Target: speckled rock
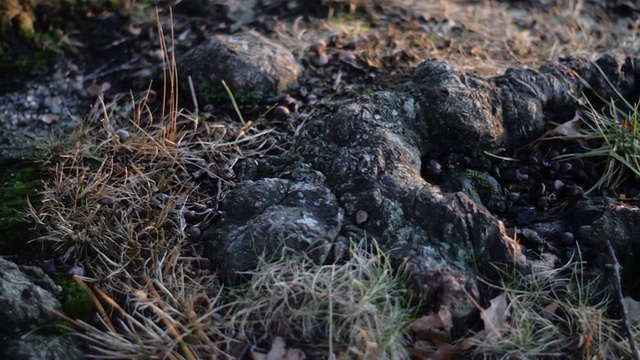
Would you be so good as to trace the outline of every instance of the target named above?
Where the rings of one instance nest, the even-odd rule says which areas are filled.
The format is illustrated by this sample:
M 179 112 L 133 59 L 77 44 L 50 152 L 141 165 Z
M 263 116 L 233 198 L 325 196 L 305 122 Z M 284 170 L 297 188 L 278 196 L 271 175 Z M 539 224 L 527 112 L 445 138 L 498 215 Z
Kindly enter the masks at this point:
M 490 270 L 490 262 L 526 263 L 516 244 L 507 234 L 504 227 L 463 193 L 446 194 L 420 177 L 422 156 L 432 149 L 428 134 L 419 125 L 424 121 L 422 107 L 411 94 L 400 92 L 379 92 L 341 105 L 324 115 L 311 120 L 305 126 L 289 161 L 273 161 L 259 170 L 260 162 L 245 167 L 239 175 L 244 177 L 270 173 L 289 179 L 285 184 L 303 186 L 313 180 L 316 187 L 324 186 L 327 195 L 338 200 L 331 215 L 343 209 L 345 216 L 335 218 L 330 232 L 322 232 L 322 240 L 338 249 L 365 237 L 378 243 L 396 265 L 406 260 L 413 274 L 415 289 L 426 303 L 446 308 L 452 315 L 454 322 L 459 323 L 477 310 L 467 294 L 478 294 L 477 269 Z M 291 218 L 280 219 L 270 218 L 281 222 L 266 221 L 260 228 L 255 228 L 256 212 L 264 217 L 269 212 L 262 210 L 266 201 L 261 182 L 274 182 L 273 177 L 255 182 L 249 181 L 230 194 L 229 203 L 233 204 L 217 227 L 224 229 L 233 221 L 238 233 L 217 230 L 217 241 L 223 241 L 220 270 L 226 272 L 230 265 L 225 260 L 235 251 L 227 251 L 228 243 L 244 241 L 246 247 L 254 242 L 248 238 L 262 239 L 267 235 L 274 242 L 278 237 L 271 236 L 266 224 L 276 229 L 292 223 Z M 296 203 L 298 213 L 305 212 L 309 201 Z M 356 214 L 360 211 L 367 211 L 367 220 L 358 222 Z M 235 201 L 234 196 L 246 197 L 247 203 Z M 286 240 L 295 244 L 296 232 Z M 282 202 L 280 195 L 270 202 Z
M 223 276 L 228 279 L 234 280 L 238 272 L 250 269 L 256 265 L 259 256 L 267 254 L 276 254 L 286 248 L 295 251 L 306 251 L 312 253 L 313 257 L 322 263 L 329 254 L 333 240 L 338 234 L 343 218 L 343 212 L 338 205 L 337 200 L 330 190 L 320 182 L 302 181 L 294 181 L 285 179 L 265 178 L 255 182 L 251 181 L 242 184 L 227 197 L 225 205 L 226 211 L 213 236 L 215 252 L 213 256 Z
M 27 266 L 21 267 L 0 257 L 0 316 L 3 320 L 0 324 L 0 332 L 6 334 L 13 334 L 18 332 L 30 330 L 41 325 L 57 320 L 56 316 L 41 305 L 42 304 L 52 308 L 59 308 L 60 304 L 52 293 L 57 288 L 52 280 L 39 268 Z
M 287 190 L 293 186 L 322 189 L 324 199 L 331 199 L 331 231 L 322 232 L 322 249 L 334 248 L 326 254 L 328 259 L 337 260 L 352 241 L 376 241 L 395 266 L 405 263 L 412 272 L 414 288 L 427 308 L 448 311 L 460 335 L 478 310 L 471 297 L 481 293 L 477 277 L 496 278 L 495 264 L 513 265 L 523 271 L 548 267 L 539 255 L 524 248 L 513 236 L 517 231 L 507 231 L 504 224 L 484 207 L 479 193 L 483 184 L 491 200 L 505 200 L 504 192 L 486 171 L 470 169 L 487 181 L 476 185 L 462 163 L 441 171 L 433 179 L 421 177 L 423 162 L 433 161 L 432 154 L 439 153 L 442 158 L 474 158 L 486 151 L 517 148 L 540 135 L 548 111 L 566 115 L 577 109 L 576 96 L 585 88 L 579 77 L 591 84 L 600 84 L 606 75 L 627 94 L 634 83 L 635 63 L 620 57 L 604 56 L 596 64 L 575 58 L 561 59 L 537 70 L 513 69 L 500 76 L 486 79 L 460 73 L 448 63 L 434 60 L 424 62 L 416 71 L 413 81 L 402 90 L 378 92 L 330 107 L 326 112 L 308 120 L 300 131 L 294 148 L 283 156 L 245 161 L 235 169 L 242 184 L 228 195 L 230 207 L 214 227 L 218 229 L 212 239 L 220 270 L 228 276 L 239 268 L 227 259 L 244 257 L 244 252 L 235 249 L 250 249 L 257 239 L 259 245 L 242 267 L 255 265 L 255 254 L 264 249 L 278 249 L 283 243 L 308 244 L 309 235 L 294 226 L 294 231 L 283 230 L 307 213 L 322 214 L 321 208 L 308 209 L 309 201 L 287 202 L 285 211 L 280 203 L 286 191 L 264 191 L 265 184 L 278 184 Z M 520 222 L 528 227 L 521 233 L 537 248 L 551 234 L 567 232 L 568 221 L 557 221 L 552 227 L 536 226 L 542 220 L 534 209 L 532 215 Z M 447 185 L 442 171 L 465 175 L 462 180 Z M 238 232 L 227 230 L 232 223 Z M 307 251 L 295 245 L 295 251 Z M 274 251 L 264 253 L 268 258 Z
M 0 320 L 0 333 L 5 336 L 0 338 L 0 358 L 7 359 L 79 359 L 84 357 L 79 345 L 76 340 L 57 333 L 45 331 L 46 325 L 60 320 L 50 309 L 60 310 L 60 303 L 56 298 L 60 291 L 53 281 L 39 268 L 30 266 L 20 266 L 12 262 L 0 257 Z M 38 329 L 43 331 L 31 331 Z
M 219 101 L 229 101 L 228 95 L 220 82 L 225 81 L 239 102 L 249 102 L 259 100 L 279 93 L 290 87 L 297 85 L 298 78 L 302 72 L 302 67 L 289 51 L 282 46 L 253 31 L 232 35 L 219 35 L 194 48 L 179 58 L 178 67 L 180 74 L 181 86 L 183 94 L 191 94 L 188 84 L 189 76 L 193 80 L 195 91 L 201 103 L 209 103 Z

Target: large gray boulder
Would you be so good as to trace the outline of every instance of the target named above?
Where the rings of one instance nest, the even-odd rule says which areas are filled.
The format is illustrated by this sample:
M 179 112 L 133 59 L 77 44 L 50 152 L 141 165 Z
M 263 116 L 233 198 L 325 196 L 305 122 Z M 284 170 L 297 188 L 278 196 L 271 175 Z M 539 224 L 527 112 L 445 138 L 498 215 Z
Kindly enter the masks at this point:
M 468 173 L 463 169 L 450 169 L 449 180 L 437 182 L 421 176 L 421 170 L 434 153 L 473 157 L 484 152 L 518 148 L 541 134 L 547 112 L 572 115 L 578 109 L 577 96 L 608 77 L 624 97 L 632 93 L 638 71 L 630 59 L 606 55 L 594 63 L 575 58 L 561 59 L 537 70 L 511 69 L 501 76 L 485 79 L 462 73 L 446 62 L 430 60 L 419 66 L 411 82 L 403 90 L 378 92 L 336 105 L 305 123 L 292 150 L 281 156 L 244 162 L 236 169 L 241 185 L 229 194 L 225 212 L 216 225 L 211 238 L 216 265 L 230 279 L 237 270 L 253 267 L 258 255 L 269 256 L 285 245 L 293 244 L 294 251 L 321 249 L 318 259 L 337 260 L 351 242 L 365 239 L 377 242 L 396 266 L 405 263 L 411 271 L 415 291 L 429 308 L 449 312 L 458 331 L 479 311 L 471 297 L 479 295 L 478 275 L 489 279 L 496 276 L 495 264 L 514 266 L 523 271 L 554 266 L 554 256 L 545 257 L 522 248 L 513 236 L 523 236 L 533 243 L 565 232 L 572 222 L 565 218 L 546 226 L 536 225 L 545 218 L 531 208 L 523 230 L 509 229 L 483 205 L 482 192 L 488 189 L 490 199 L 502 199 L 504 190 L 487 172 Z M 306 189 L 309 194 L 323 194 L 318 198 L 299 191 L 293 198 L 289 189 Z M 578 233 L 575 240 L 583 240 L 589 235 Z M 314 235 L 320 245 L 312 247 Z
M 457 322 L 473 314 L 476 309 L 468 294 L 478 294 L 477 269 L 491 272 L 491 262 L 514 263 L 524 265 L 525 261 L 516 244 L 500 223 L 463 193 L 446 194 L 420 177 L 421 159 L 431 148 L 429 137 L 421 125 L 424 121 L 423 109 L 412 95 L 402 92 L 380 92 L 337 106 L 333 111 L 309 121 L 290 155 L 290 161 L 275 161 L 258 169 L 261 163 L 249 163 L 241 173 L 271 176 L 261 180 L 244 182 L 230 194 L 225 206 L 227 210 L 218 224 L 213 241 L 218 265 L 222 273 L 255 265 L 256 257 L 285 244 L 294 244 L 296 249 L 322 248 L 325 252 L 333 242 L 333 251 L 321 255 L 336 257 L 345 246 L 366 238 L 377 241 L 396 265 L 408 259 L 408 268 L 412 271 L 415 288 L 423 300 L 446 308 Z M 307 189 L 311 193 L 323 195 L 318 198 L 308 196 L 301 192 L 293 193 L 288 189 Z M 264 195 L 268 184 L 278 185 L 282 190 L 270 188 L 270 199 Z M 317 239 L 322 246 L 311 247 L 311 239 Z M 237 249 L 250 249 L 250 256 L 245 252 Z

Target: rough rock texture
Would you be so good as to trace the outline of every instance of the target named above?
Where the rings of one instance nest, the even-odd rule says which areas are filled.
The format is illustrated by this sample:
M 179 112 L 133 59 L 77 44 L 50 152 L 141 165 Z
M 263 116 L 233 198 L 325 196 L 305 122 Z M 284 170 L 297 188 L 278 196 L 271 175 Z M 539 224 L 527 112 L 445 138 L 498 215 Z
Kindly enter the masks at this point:
M 51 279 L 47 277 L 41 269 L 28 266 L 21 267 L 0 257 L 0 316 L 3 320 L 0 324 L 0 333 L 13 334 L 18 332 L 31 330 L 35 327 L 58 320 L 55 315 L 40 305 L 44 304 L 52 308 L 59 308 L 60 304 L 52 293 L 57 288 Z
M 288 50 L 282 46 L 253 31 L 233 35 L 219 35 L 189 51 L 178 60 L 182 93 L 191 94 L 188 83 L 189 76 L 193 80 L 195 91 L 201 102 L 206 103 L 222 100 L 228 101 L 228 96 L 221 82 L 225 81 L 239 102 L 248 102 L 274 95 L 290 87 L 297 85 L 298 78 L 302 72 L 302 67 Z
M 7 336 L 0 339 L 0 358 L 9 359 L 73 359 L 82 358 L 82 353 L 76 341 L 60 334 L 49 334 L 34 332 L 25 337 L 25 333 L 59 320 L 60 319 L 44 306 L 59 310 L 60 304 L 54 295 L 59 293 L 55 284 L 40 268 L 29 266 L 19 266 L 0 257 L 0 320 L 0 333 Z
M 218 225 L 215 238 L 224 240 L 219 244 L 214 245 L 216 249 L 215 257 L 223 275 L 232 279 L 236 272 L 252 269 L 261 254 L 274 254 L 286 247 L 295 251 L 314 251 L 318 261 L 322 262 L 329 252 L 333 240 L 337 235 L 343 220 L 343 214 L 334 195 L 319 181 L 302 182 L 285 179 L 266 178 L 255 182 L 249 181 L 243 184 L 228 197 L 226 203 L 227 215 Z
M 606 251 L 606 244 L 609 240 L 615 248 L 620 251 L 623 257 L 632 256 L 636 256 L 640 249 L 640 234 L 637 227 L 640 222 L 640 208 L 622 203 L 614 203 L 607 206 L 602 213 L 589 225 L 585 225 L 579 228 L 579 234 L 583 242 L 602 251 Z
M 276 189 L 282 180 L 268 178 L 255 182 L 249 181 L 230 194 L 227 211 L 218 225 L 215 238 L 221 253 L 216 252 L 221 270 L 246 267 L 252 263 L 246 262 L 268 247 L 274 248 L 283 242 L 308 244 L 314 237 L 321 240 L 325 250 L 332 240 L 336 242 L 333 254 L 337 254 L 352 241 L 358 241 L 365 237 L 375 238 L 396 264 L 408 259 L 419 294 L 436 308 L 444 306 L 457 321 L 474 313 L 475 307 L 465 293 L 478 293 L 475 264 L 489 272 L 491 261 L 525 263 L 517 245 L 505 232 L 504 227 L 462 193 L 446 194 L 420 177 L 421 158 L 431 147 L 426 133 L 415 125 L 422 123 L 422 108 L 410 94 L 399 92 L 381 92 L 338 106 L 333 112 L 310 121 L 301 135 L 295 153 L 286 166 L 266 165 L 263 169 L 245 168 L 245 174 L 258 173 L 287 178 L 285 185 L 305 188 L 322 195 L 322 202 L 330 205 L 331 224 L 330 231 L 319 232 L 308 224 L 324 221 L 304 221 L 305 227 L 297 227 L 295 219 L 322 219 L 327 207 L 300 195 L 295 197 L 300 200 L 290 204 L 287 213 L 297 215 L 277 218 L 265 206 L 265 185 L 277 194 L 273 203 L 280 204 L 283 192 Z M 249 259 L 245 252 L 226 250 L 232 248 L 253 248 L 259 238 L 277 242 L 269 247 L 262 242 Z M 355 217 L 358 210 L 368 213 L 368 219 L 358 225 Z M 243 227 L 235 232 L 227 230 L 232 222 Z M 335 198 L 347 216 L 342 220 L 336 202 Z M 284 232 L 291 236 L 274 236 L 271 231 L 277 235 Z M 279 230 L 295 226 L 295 231 Z M 242 197 L 245 201 L 237 201 L 234 197 Z M 284 211 L 278 207 L 278 215 Z
M 623 96 L 631 95 L 637 72 L 634 62 L 621 57 L 604 56 L 594 64 L 577 58 L 562 59 L 536 70 L 514 68 L 503 75 L 486 80 L 460 73 L 447 62 L 429 60 L 419 66 L 405 91 L 379 92 L 341 104 L 308 121 L 301 131 L 293 150 L 283 156 L 244 162 L 237 170 L 240 179 L 248 180 L 230 194 L 228 204 L 213 237 L 217 265 L 230 278 L 235 270 L 253 266 L 257 255 L 292 243 L 297 251 L 307 249 L 316 235 L 324 257 L 336 260 L 350 241 L 376 240 L 396 265 L 406 260 L 412 272 L 415 288 L 427 305 L 436 311 L 449 311 L 457 327 L 478 310 L 467 295 L 479 293 L 477 275 L 491 277 L 495 269 L 492 264 L 513 264 L 525 270 L 538 265 L 523 255 L 523 250 L 506 230 L 504 224 L 483 207 L 483 198 L 505 200 L 501 186 L 488 174 L 452 170 L 448 176 L 453 176 L 442 189 L 432 179 L 421 177 L 421 168 L 434 152 L 471 157 L 479 152 L 518 148 L 540 134 L 549 113 L 570 114 L 578 108 L 576 97 L 591 86 L 602 84 L 605 77 L 618 86 Z M 525 207 L 516 224 L 528 226 L 518 233 L 535 247 L 550 237 L 566 231 L 568 221 L 560 220 L 547 226 L 537 225 L 544 217 L 533 208 Z M 284 205 L 283 200 L 293 187 L 315 194 L 312 200 L 302 192 Z M 329 210 L 319 205 L 320 201 L 330 205 Z M 539 255 L 532 253 L 532 258 L 540 259 Z M 253 249 L 249 257 L 245 249 Z M 240 229 L 234 232 L 230 224 Z
M 410 89 L 424 104 L 428 128 L 435 141 L 439 151 L 448 152 L 470 153 L 483 150 L 494 151 L 514 149 L 541 135 L 547 113 L 560 114 L 574 113 L 578 106 L 577 98 L 587 90 L 582 81 L 607 99 L 620 99 L 609 83 L 624 97 L 632 103 L 639 98 L 635 89 L 639 69 L 634 59 L 611 55 L 606 55 L 593 62 L 578 58 L 564 58 L 543 66 L 538 70 L 518 68 L 507 70 L 504 75 L 483 79 L 472 75 L 459 73 L 452 64 L 438 60 L 428 60 L 419 65 L 415 72 Z
M 75 339 L 67 336 L 58 336 L 42 335 L 37 333 L 33 333 L 26 336 L 18 336 L 6 339 L 0 347 L 0 357 L 7 359 L 34 360 L 40 360 L 44 359 L 51 360 L 69 360 L 84 359 L 86 357 Z

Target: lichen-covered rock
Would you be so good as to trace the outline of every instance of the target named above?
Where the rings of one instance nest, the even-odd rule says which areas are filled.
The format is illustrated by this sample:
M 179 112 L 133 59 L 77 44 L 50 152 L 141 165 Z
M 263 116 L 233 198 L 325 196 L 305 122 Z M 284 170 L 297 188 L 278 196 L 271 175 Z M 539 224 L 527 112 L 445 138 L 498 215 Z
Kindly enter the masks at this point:
M 421 125 L 424 121 L 421 105 L 410 94 L 401 92 L 380 92 L 340 105 L 331 112 L 311 120 L 306 124 L 290 157 L 293 161 L 281 163 L 280 171 L 270 168 L 278 177 L 295 178 L 299 180 L 285 180 L 284 184 L 308 187 L 309 181 L 326 190 L 326 195 L 338 200 L 331 204 L 332 232 L 310 233 L 328 244 L 360 240 L 364 237 L 375 239 L 396 265 L 406 261 L 413 274 L 414 284 L 422 299 L 436 307 L 444 307 L 451 313 L 455 323 L 459 323 L 477 310 L 467 294 L 478 294 L 477 269 L 489 270 L 491 262 L 525 263 L 517 245 L 506 233 L 504 227 L 487 212 L 476 205 L 463 193 L 446 194 L 420 177 L 422 157 L 432 149 L 429 136 Z M 251 249 L 251 260 L 264 248 L 264 238 L 277 244 L 284 238 L 293 243 L 309 237 L 289 230 L 290 237 L 277 236 L 288 226 L 295 224 L 296 214 L 319 212 L 326 204 L 308 212 L 309 201 L 288 204 L 286 216 L 281 216 L 284 190 L 266 192 L 263 184 L 277 183 L 275 178 L 244 183 L 229 195 L 227 204 L 232 204 L 217 227 L 215 241 L 222 241 L 222 247 L 216 246 L 223 273 L 231 268 L 225 258 L 247 258 L 234 244 L 241 244 L 240 249 Z M 268 218 L 261 227 L 254 225 L 259 218 Z M 334 217 L 341 209 L 345 211 L 346 217 Z M 275 206 L 277 217 L 268 210 L 269 206 Z M 252 170 L 246 173 L 258 174 L 265 172 Z M 364 211 L 368 218 L 357 217 Z M 251 248 L 258 241 L 258 251 Z
M 525 257 L 519 243 L 508 233 L 504 225 L 483 206 L 483 190 L 494 211 L 506 197 L 501 188 L 487 172 L 452 168 L 445 176 L 440 168 L 424 178 L 420 176 L 423 162 L 434 162 L 433 153 L 441 153 L 452 159 L 457 151 L 464 158 L 472 158 L 484 152 L 520 147 L 539 135 L 549 112 L 564 116 L 578 110 L 577 96 L 608 76 L 628 94 L 637 72 L 634 62 L 605 55 L 596 65 L 577 58 L 561 59 L 537 70 L 514 69 L 501 76 L 485 79 L 460 73 L 447 62 L 431 60 L 421 64 L 405 91 L 379 92 L 337 105 L 306 122 L 293 149 L 283 156 L 246 162 L 237 168 L 238 178 L 246 181 L 229 195 L 227 211 L 215 228 L 216 256 L 223 272 L 228 276 L 241 269 L 226 258 L 242 259 L 250 248 L 249 260 L 241 263 L 242 267 L 252 267 L 260 250 L 268 257 L 285 239 L 299 251 L 299 244 L 310 244 L 314 235 L 318 235 L 324 250 L 333 245 L 335 258 L 349 241 L 375 240 L 396 266 L 404 263 L 411 269 L 414 286 L 424 303 L 432 309 L 450 313 L 455 327 L 461 326 L 478 311 L 471 297 L 479 293 L 478 275 L 490 278 L 496 274 L 494 264 L 505 264 L 527 269 L 542 265 Z M 307 214 L 322 214 L 320 206 L 308 210 L 309 201 L 286 202 L 285 210 L 281 204 L 287 191 L 278 188 L 298 187 L 321 189 L 330 204 L 331 231 L 307 232 L 286 230 Z M 561 219 L 549 227 L 535 225 L 542 219 L 534 208 L 526 207 L 527 212 L 515 223 L 527 227 L 519 233 L 535 245 L 554 234 L 564 232 L 570 222 Z M 631 231 L 631 223 L 640 223 L 634 216 L 623 228 Z
M 60 303 L 55 296 L 60 294 L 57 285 L 39 268 L 28 266 L 20 266 L 12 262 L 0 257 L 0 320 L 0 331 L 5 337 L 0 339 L 0 358 L 7 359 L 79 359 L 84 357 L 77 341 L 59 333 L 46 331 L 47 325 L 61 320 L 50 309 L 60 309 Z M 32 331 L 39 328 L 43 331 Z
M 229 101 L 228 96 L 222 84 L 223 79 L 233 93 L 238 102 L 249 102 L 263 99 L 281 92 L 290 87 L 297 85 L 298 78 L 302 72 L 302 67 L 289 51 L 282 46 L 253 31 L 232 35 L 219 35 L 194 48 L 179 58 L 178 63 L 182 93 L 190 94 L 188 78 L 192 79 L 195 89 L 195 93 L 201 102 L 208 103 L 222 100 Z
M 565 115 L 574 113 L 578 108 L 578 99 L 583 93 L 593 89 L 604 98 L 620 100 L 620 94 L 632 103 L 639 97 L 633 90 L 637 83 L 638 66 L 635 59 L 621 56 L 605 55 L 593 62 L 580 58 L 570 57 L 551 62 L 537 70 L 522 68 L 508 69 L 505 74 L 486 79 L 458 72 L 452 64 L 438 60 L 428 60 L 419 65 L 408 88 L 424 106 L 426 125 L 439 151 L 447 152 L 472 153 L 476 151 L 494 151 L 515 149 L 541 135 L 547 114 Z
M 0 319 L 0 333 L 13 334 L 23 331 L 27 331 L 37 327 L 54 321 L 58 319 L 54 314 L 42 305 L 55 309 L 60 307 L 60 303 L 52 293 L 57 288 L 52 280 L 39 268 L 28 266 L 21 267 L 10 261 L 0 258 Z
M 615 249 L 619 250 L 622 261 L 626 261 L 627 257 L 631 255 L 635 257 L 640 249 L 640 233 L 638 227 L 640 223 L 640 208 L 630 205 L 622 203 L 614 203 L 606 206 L 602 214 L 595 219 L 592 224 L 579 227 L 579 240 L 603 251 L 606 251 L 606 242 L 610 241 Z
M 276 254 L 286 248 L 296 251 L 304 251 L 313 252 L 312 257 L 321 262 L 329 254 L 333 240 L 338 234 L 343 218 L 343 214 L 334 195 L 322 183 L 266 178 L 255 182 L 249 181 L 239 186 L 227 197 L 225 205 L 226 211 L 213 236 L 215 250 L 214 258 L 223 276 L 234 281 L 238 272 L 252 269 L 260 256 Z
M 53 335 L 44 335 L 37 333 L 32 333 L 25 336 L 17 336 L 12 338 L 8 338 L 1 342 L 0 351 L 0 357 L 6 359 L 35 360 L 40 360 L 44 359 L 51 360 L 73 360 L 86 358 L 81 348 L 76 339 L 69 336 Z

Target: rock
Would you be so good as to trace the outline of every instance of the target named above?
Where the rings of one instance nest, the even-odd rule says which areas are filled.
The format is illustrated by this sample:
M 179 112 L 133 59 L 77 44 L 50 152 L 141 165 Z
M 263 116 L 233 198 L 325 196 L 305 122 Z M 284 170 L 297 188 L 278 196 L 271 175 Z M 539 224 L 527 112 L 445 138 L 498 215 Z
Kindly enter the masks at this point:
M 231 281 L 235 281 L 239 272 L 252 269 L 257 263 L 258 257 L 262 255 L 268 256 L 280 253 L 284 247 L 297 251 L 313 252 L 315 258 L 322 263 L 330 253 L 332 240 L 338 235 L 343 218 L 343 214 L 334 195 L 322 183 L 266 178 L 255 182 L 249 181 L 244 183 L 227 196 L 225 205 L 226 211 L 216 228 L 214 235 L 214 260 L 219 268 L 222 276 Z
M 245 103 L 259 100 L 276 94 L 297 85 L 298 78 L 302 72 L 303 68 L 288 50 L 282 46 L 253 31 L 233 35 L 219 35 L 192 49 L 181 57 L 178 61 L 182 93 L 190 96 L 191 92 L 188 85 L 188 77 L 193 80 L 195 91 L 201 103 L 207 103 L 219 101 L 230 101 L 228 96 L 222 84 L 223 79 L 229 87 L 238 102 Z
M 438 60 L 428 60 L 419 65 L 408 88 L 424 106 L 427 121 L 426 126 L 441 152 L 458 152 L 468 154 L 484 150 L 489 151 L 512 150 L 527 143 L 540 135 L 544 125 L 545 113 L 572 114 L 579 108 L 577 100 L 583 92 L 589 93 L 590 88 L 597 89 L 604 99 L 634 98 L 638 68 L 636 60 L 628 57 L 609 55 L 603 55 L 593 63 L 581 58 L 570 57 L 551 62 L 537 70 L 520 68 L 508 69 L 504 75 L 484 79 L 468 74 L 459 73 L 451 63 Z M 583 81 L 590 85 L 586 88 Z M 624 102 L 616 101 L 618 105 Z
M 401 91 L 382 91 L 330 107 L 327 112 L 308 120 L 300 131 L 294 148 L 282 156 L 246 161 L 237 167 L 238 180 L 246 181 L 229 194 L 227 211 L 214 227 L 213 247 L 220 271 L 230 277 L 237 271 L 254 266 L 258 255 L 272 256 L 283 241 L 297 252 L 312 244 L 311 235 L 317 232 L 321 257 L 337 260 L 350 241 L 376 241 L 395 266 L 405 263 L 412 274 L 413 287 L 427 308 L 445 310 L 452 316 L 455 331 L 463 332 L 467 320 L 477 315 L 477 308 L 468 295 L 477 296 L 481 292 L 478 276 L 497 279 L 495 264 L 514 266 L 523 271 L 547 268 L 561 261 L 554 255 L 563 256 L 572 249 L 561 249 L 549 241 L 586 223 L 565 218 L 546 225 L 545 215 L 514 192 L 508 199 L 503 188 L 486 172 L 491 164 L 477 163 L 476 179 L 486 184 L 476 184 L 465 168 L 470 167 L 483 151 L 512 150 L 540 135 L 549 111 L 569 120 L 578 107 L 576 97 L 590 88 L 582 81 L 599 85 L 607 75 L 626 93 L 634 83 L 635 63 L 617 57 L 605 56 L 598 60 L 599 67 L 578 58 L 562 59 L 537 69 L 510 69 L 503 75 L 485 79 L 460 73 L 449 63 L 434 60 L 426 61 L 418 67 L 410 84 Z M 610 219 L 602 215 L 597 226 L 580 228 L 575 237 L 582 245 L 612 234 L 620 241 L 630 242 L 634 224 L 640 222 L 634 209 L 614 213 Z M 481 206 L 480 185 L 485 185 L 487 200 L 510 203 L 493 206 L 510 215 L 512 223 L 535 249 L 527 252 L 535 259 L 526 259 L 520 243 L 510 236 L 503 223 Z M 600 205 L 574 198 L 566 214 L 583 214 L 595 217 L 602 213 Z M 421 177 L 424 162 L 433 161 L 435 154 L 447 162 L 436 175 Z M 540 195 L 532 183 L 526 198 Z M 515 172 L 515 181 L 526 181 L 529 177 Z M 289 194 L 293 188 L 305 189 L 295 198 Z M 328 211 L 310 199 L 323 199 Z M 299 223 L 313 224 L 311 233 Z M 537 254 L 541 245 L 549 252 Z M 447 171 L 455 178 L 447 180 Z
M 310 235 L 319 236 L 324 250 L 332 244 L 363 240 L 348 234 L 375 239 L 396 266 L 405 261 L 412 272 L 414 288 L 427 304 L 448 309 L 458 326 L 478 310 L 466 294 L 478 294 L 477 269 L 487 272 L 493 271 L 492 262 L 524 265 L 525 260 L 515 242 L 507 234 L 503 225 L 461 192 L 446 194 L 420 177 L 421 158 L 432 149 L 429 138 L 421 125 L 424 121 L 422 107 L 411 94 L 401 92 L 380 92 L 342 104 L 329 113 L 309 121 L 302 131 L 297 145 L 285 161 L 281 158 L 264 165 L 265 169 L 251 169 L 243 173 L 256 175 L 269 173 L 298 180 L 280 180 L 272 178 L 245 182 L 229 194 L 227 212 L 216 226 L 214 253 L 224 274 L 241 269 L 230 263 L 230 258 L 241 260 L 244 268 L 255 264 L 255 257 L 265 249 L 267 258 L 284 238 L 298 250 L 311 244 Z M 288 196 L 292 188 L 303 188 L 309 192 L 322 194 L 324 205 L 310 199 L 308 195 Z M 306 218 L 314 219 L 321 227 L 307 219 L 304 225 L 313 224 L 313 233 L 295 223 Z M 357 211 L 367 211 L 368 221 L 357 224 Z M 338 233 L 339 227 L 365 230 Z
M 557 67 L 550 65 L 538 71 L 526 69 L 509 69 L 505 75 L 484 79 L 468 74 L 461 74 L 448 62 L 436 60 L 428 60 L 419 65 L 408 88 L 424 104 L 428 128 L 442 151 L 447 152 L 457 152 L 469 154 L 479 151 L 497 151 L 516 148 L 540 135 L 544 124 L 543 110 L 547 108 L 558 108 L 568 103 L 574 110 L 578 104 L 569 95 L 579 95 L 577 81 L 572 78 L 567 78 Z
M 479 206 L 485 207 L 482 201 L 486 197 L 493 195 L 497 195 L 502 193 L 502 188 L 495 178 L 486 172 L 469 169 L 454 169 L 442 174 L 441 179 L 437 184 L 443 192 L 452 193 L 462 191 Z
M 28 266 L 21 267 L 0 257 L 0 316 L 3 320 L 0 324 L 0 333 L 11 334 L 31 330 L 39 326 L 59 320 L 52 312 L 43 307 L 42 304 L 55 309 L 60 308 L 60 304 L 52 293 L 56 291 L 56 286 L 50 278 L 46 276 L 40 268 Z
M 11 359 L 78 359 L 83 358 L 83 354 L 78 343 L 73 339 L 57 333 L 42 331 L 31 331 L 38 329 L 47 329 L 47 325 L 61 320 L 46 307 L 60 310 L 61 304 L 56 298 L 60 291 L 53 281 L 40 268 L 31 266 L 19 266 L 12 262 L 0 257 L 0 319 L 0 331 L 5 337 L 0 339 L 0 358 Z
M 67 360 L 84 359 L 85 357 L 76 339 L 68 336 L 60 336 L 44 335 L 36 333 L 32 333 L 26 336 L 20 336 L 9 338 L 2 342 L 2 346 L 0 346 L 0 357 L 7 359 L 36 360 L 40 360 L 44 359 L 51 360 Z
M 611 269 L 612 262 L 607 249 L 607 241 L 611 242 L 621 267 L 622 285 L 624 294 L 636 298 L 640 295 L 640 280 L 637 275 L 640 268 L 637 259 L 640 249 L 640 230 L 638 226 L 640 222 L 640 208 L 623 203 L 613 203 L 606 206 L 605 210 L 594 220 L 592 224 L 579 227 L 576 236 L 578 243 L 594 251 L 593 260 L 597 265 L 604 278 L 603 284 L 611 284 L 613 280 Z
M 640 208 L 622 203 L 614 203 L 606 206 L 604 212 L 589 225 L 580 226 L 578 233 L 580 241 L 605 252 L 606 250 L 606 242 L 609 240 L 617 251 L 621 262 L 625 262 L 633 260 L 629 256 L 635 257 L 640 249 L 640 239 L 638 236 L 638 224 L 640 224 Z

